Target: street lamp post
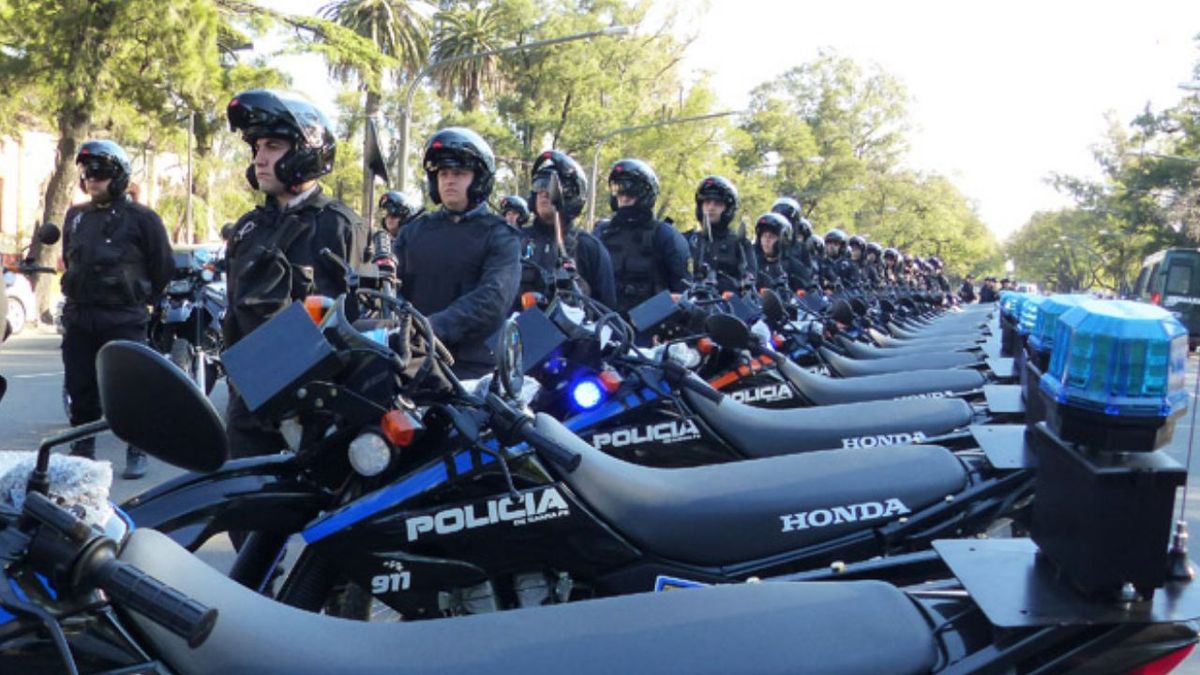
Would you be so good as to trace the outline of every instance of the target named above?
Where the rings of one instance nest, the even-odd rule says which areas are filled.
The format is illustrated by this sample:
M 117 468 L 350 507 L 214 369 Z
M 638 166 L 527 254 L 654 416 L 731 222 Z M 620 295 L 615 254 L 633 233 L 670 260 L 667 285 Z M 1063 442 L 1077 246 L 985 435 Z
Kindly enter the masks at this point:
M 598 177 L 598 168 L 601 149 L 606 141 L 616 136 L 637 131 L 677 124 L 700 121 L 746 113 L 742 110 L 736 110 L 677 118 L 672 118 L 650 123 L 619 128 L 606 133 L 597 140 L 594 152 L 591 170 L 591 178 L 592 194 L 589 203 L 589 226 L 594 227 L 596 202 L 599 194 Z
M 626 26 L 613 26 L 597 31 L 593 31 L 531 42 L 469 54 L 456 56 L 428 63 L 413 77 L 405 94 L 404 104 L 400 111 L 400 143 L 399 156 L 401 165 L 398 180 L 398 190 L 404 191 L 407 184 L 407 158 L 410 142 L 410 119 L 413 100 L 418 84 L 431 72 L 438 67 L 458 62 L 543 47 L 552 45 L 604 36 L 619 36 L 628 34 L 631 30 Z

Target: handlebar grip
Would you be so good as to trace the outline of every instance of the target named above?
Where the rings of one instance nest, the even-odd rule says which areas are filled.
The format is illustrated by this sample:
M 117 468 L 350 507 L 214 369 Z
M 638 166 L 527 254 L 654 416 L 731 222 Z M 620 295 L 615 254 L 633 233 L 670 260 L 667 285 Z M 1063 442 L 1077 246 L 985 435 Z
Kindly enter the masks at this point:
M 567 472 L 573 472 L 580 464 L 582 459 L 581 455 L 552 440 L 535 429 L 531 422 L 523 425 L 521 432 L 522 438 L 541 455 Z
M 114 558 L 102 564 L 95 577 L 98 586 L 104 590 L 116 601 L 142 614 L 151 620 L 186 640 L 189 647 L 195 648 L 201 645 L 211 633 L 218 617 L 218 610 L 201 604 L 175 589 L 161 582 L 134 566 Z

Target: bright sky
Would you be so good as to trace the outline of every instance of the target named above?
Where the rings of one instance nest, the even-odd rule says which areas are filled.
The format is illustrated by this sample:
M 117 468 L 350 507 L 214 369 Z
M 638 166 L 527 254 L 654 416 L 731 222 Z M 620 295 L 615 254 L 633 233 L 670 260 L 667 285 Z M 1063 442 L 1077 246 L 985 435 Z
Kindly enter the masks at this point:
M 1186 94 L 1177 85 L 1188 80 L 1200 56 L 1194 37 L 1200 33 L 1200 3 L 1196 0 L 1144 0 L 1122 3 L 1073 0 L 1007 0 L 1000 2 L 945 0 L 708 0 L 708 11 L 691 15 L 685 9 L 680 31 L 698 35 L 683 64 L 688 71 L 710 70 L 722 102 L 729 108 L 745 107 L 751 88 L 815 56 L 818 48 L 829 47 L 864 64 L 875 63 L 904 82 L 911 96 L 910 167 L 946 175 L 974 202 L 984 221 L 1001 239 L 1022 225 L 1034 211 L 1064 206 L 1070 203 L 1043 182 L 1051 172 L 1098 176 L 1090 148 L 1101 141 L 1107 127 L 1105 113 L 1112 110 L 1124 126 L 1149 103 L 1156 111 L 1173 104 Z M 282 0 L 263 2 L 298 12 L 320 6 L 325 0 Z M 328 93 L 299 86 L 319 101 Z M 681 7 L 699 9 L 703 4 L 681 1 Z M 313 82 L 296 71 L 296 83 Z

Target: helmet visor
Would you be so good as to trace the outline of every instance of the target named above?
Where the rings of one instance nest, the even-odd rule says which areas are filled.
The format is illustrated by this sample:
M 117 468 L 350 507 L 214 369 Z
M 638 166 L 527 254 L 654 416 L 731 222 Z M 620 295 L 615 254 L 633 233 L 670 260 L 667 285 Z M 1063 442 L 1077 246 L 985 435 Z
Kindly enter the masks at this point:
M 99 157 L 87 157 L 79 165 L 81 169 L 81 176 L 86 179 L 101 180 L 106 180 L 114 178 L 117 174 L 117 168 L 112 162 L 105 158 Z
M 322 147 L 325 143 L 325 137 L 331 127 L 322 113 L 312 103 L 288 93 L 262 90 L 252 90 L 238 95 L 228 104 L 227 113 L 231 130 L 240 130 L 247 138 L 268 137 L 283 137 L 310 147 Z

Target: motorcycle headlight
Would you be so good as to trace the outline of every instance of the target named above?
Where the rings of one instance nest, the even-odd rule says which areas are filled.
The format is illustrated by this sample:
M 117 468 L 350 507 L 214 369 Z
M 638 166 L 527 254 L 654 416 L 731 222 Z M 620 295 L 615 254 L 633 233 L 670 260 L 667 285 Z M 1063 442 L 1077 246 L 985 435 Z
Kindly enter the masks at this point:
M 387 469 L 392 457 L 391 447 L 383 437 L 373 432 L 367 432 L 360 435 L 350 443 L 348 451 L 348 458 L 353 469 L 362 476 L 369 477 L 378 475 Z
M 211 282 L 214 278 L 214 274 L 213 270 L 205 268 L 200 272 L 201 279 L 205 282 Z

